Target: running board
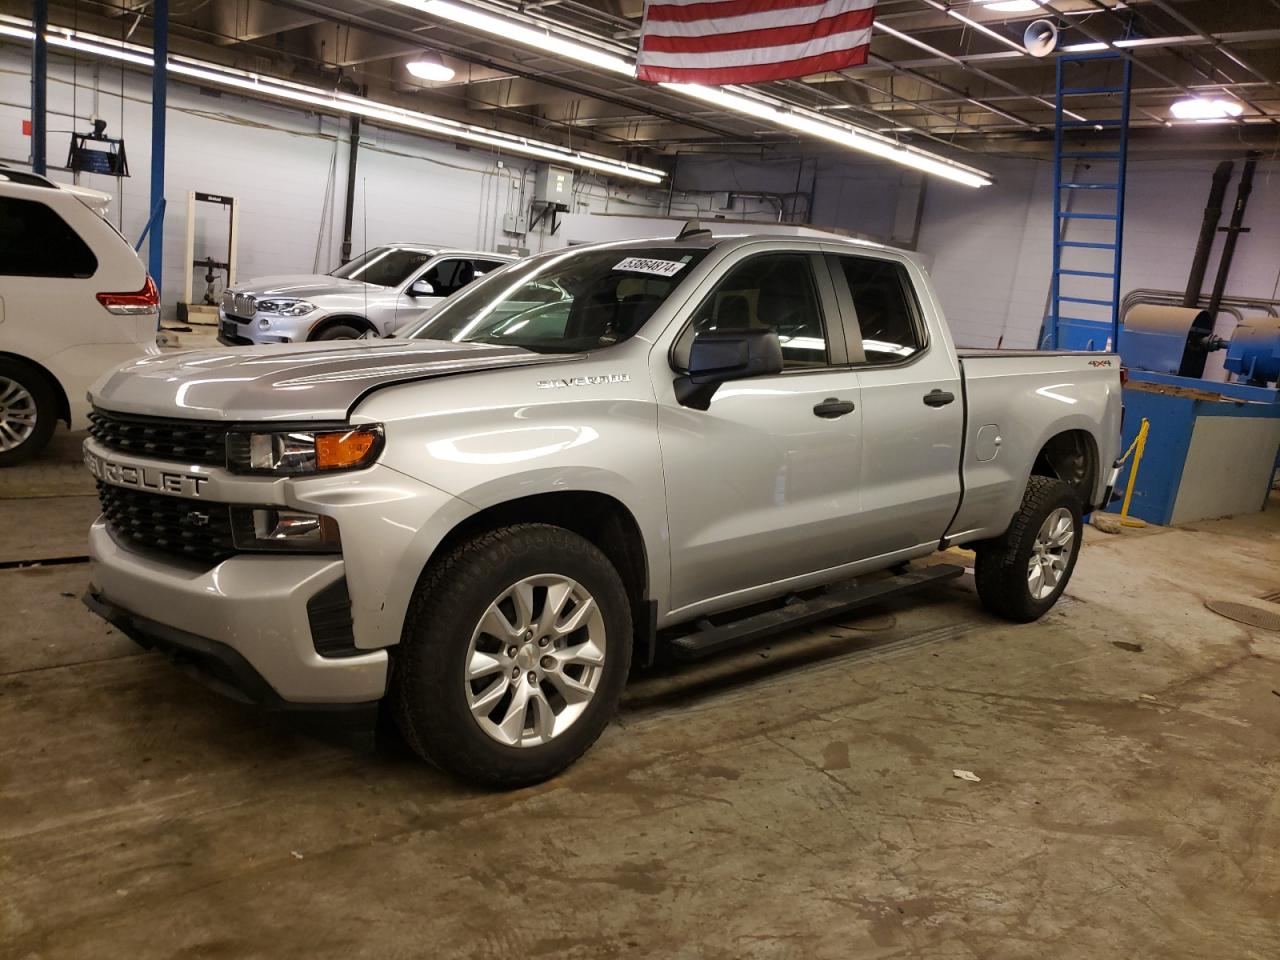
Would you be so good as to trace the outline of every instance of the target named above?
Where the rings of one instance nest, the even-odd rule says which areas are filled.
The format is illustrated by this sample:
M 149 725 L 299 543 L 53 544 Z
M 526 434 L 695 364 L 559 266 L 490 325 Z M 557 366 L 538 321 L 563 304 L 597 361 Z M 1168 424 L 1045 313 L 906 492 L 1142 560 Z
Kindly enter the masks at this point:
M 669 641 L 673 657 L 680 660 L 697 660 L 758 641 L 783 631 L 840 615 L 872 603 L 898 597 L 962 575 L 965 567 L 951 564 L 935 564 L 889 578 L 828 592 L 814 599 L 792 603 L 777 609 L 718 626 L 709 625 L 692 633 L 674 638 Z

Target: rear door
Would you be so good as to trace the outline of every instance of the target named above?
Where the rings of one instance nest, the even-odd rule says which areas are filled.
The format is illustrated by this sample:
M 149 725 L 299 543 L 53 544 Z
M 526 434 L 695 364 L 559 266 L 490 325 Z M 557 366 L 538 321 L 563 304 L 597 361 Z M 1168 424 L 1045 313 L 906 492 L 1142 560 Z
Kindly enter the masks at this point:
M 841 564 L 851 558 L 860 505 L 858 483 L 861 455 L 860 404 L 856 374 L 847 367 L 839 313 L 819 251 L 794 248 L 753 254 L 746 247 L 702 296 L 671 351 L 655 350 L 653 373 L 658 392 L 658 424 L 666 485 L 671 557 L 671 608 L 675 610 L 699 604 L 726 607 L 756 589 Z M 706 412 L 681 406 L 667 386 L 687 360 L 690 343 L 698 331 L 772 327 L 783 342 L 784 372 L 722 384 Z
M 964 425 L 964 404 L 958 360 L 940 322 L 932 332 L 916 293 L 915 267 L 903 258 L 842 253 L 828 252 L 827 261 L 848 336 L 847 348 L 852 369 L 857 371 L 862 413 L 862 450 L 859 479 L 862 509 L 857 538 L 863 559 L 937 542 L 944 535 L 960 499 L 959 469 Z

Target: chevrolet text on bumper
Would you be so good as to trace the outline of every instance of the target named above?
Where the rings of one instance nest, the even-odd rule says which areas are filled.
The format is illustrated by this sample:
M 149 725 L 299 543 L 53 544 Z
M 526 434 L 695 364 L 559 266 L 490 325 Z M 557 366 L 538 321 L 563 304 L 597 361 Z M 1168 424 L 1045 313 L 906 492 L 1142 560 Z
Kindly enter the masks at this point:
M 659 643 L 688 660 L 960 574 L 960 567 L 937 563 L 888 577 L 884 572 L 957 543 L 973 547 L 978 595 L 988 610 L 1017 622 L 1039 618 L 1063 593 L 1079 552 L 1082 513 L 1106 504 L 1114 484 L 1121 409 L 1118 371 L 1090 353 L 956 351 L 924 271 L 907 255 L 832 238 L 715 237 L 695 232 L 680 239 L 590 246 L 525 259 L 481 279 L 393 339 L 189 353 L 138 361 L 97 383 L 84 455 L 103 507 L 90 532 L 90 607 L 142 644 L 167 651 L 224 693 L 273 708 L 388 703 L 411 748 L 463 778 L 508 787 L 547 779 L 576 760 L 606 727 L 633 665 L 651 663 Z

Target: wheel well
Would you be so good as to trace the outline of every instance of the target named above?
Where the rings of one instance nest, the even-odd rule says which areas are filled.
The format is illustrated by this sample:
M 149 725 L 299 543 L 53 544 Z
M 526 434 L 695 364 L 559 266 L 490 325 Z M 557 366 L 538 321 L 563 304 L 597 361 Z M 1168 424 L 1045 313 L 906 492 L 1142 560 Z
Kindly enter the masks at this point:
M 60 382 L 49 370 L 42 365 L 24 356 L 0 351 L 0 358 L 7 359 L 29 366 L 40 374 L 49 384 L 54 393 L 59 409 L 59 419 L 69 426 L 70 422 L 70 408 L 66 394 Z
M 647 555 L 643 538 L 632 514 L 621 502 L 608 495 L 589 491 L 566 491 L 524 497 L 487 508 L 461 522 L 449 532 L 436 549 L 432 558 L 442 556 L 457 544 L 490 530 L 518 523 L 544 523 L 568 529 L 589 541 L 602 551 L 619 572 L 629 597 L 635 636 L 634 655 L 637 663 L 650 664 L 653 654 L 653 620 L 650 610 Z
M 308 340 L 313 340 L 328 328 L 339 325 L 350 326 L 364 332 L 374 331 L 375 327 L 366 318 L 355 315 L 340 315 L 326 318 L 312 329 L 308 335 Z
M 1077 493 L 1086 510 L 1092 505 L 1098 474 L 1098 458 L 1096 445 L 1092 436 L 1086 430 L 1070 430 L 1058 434 L 1049 439 L 1039 452 L 1032 468 L 1032 474 L 1059 479 L 1071 486 Z

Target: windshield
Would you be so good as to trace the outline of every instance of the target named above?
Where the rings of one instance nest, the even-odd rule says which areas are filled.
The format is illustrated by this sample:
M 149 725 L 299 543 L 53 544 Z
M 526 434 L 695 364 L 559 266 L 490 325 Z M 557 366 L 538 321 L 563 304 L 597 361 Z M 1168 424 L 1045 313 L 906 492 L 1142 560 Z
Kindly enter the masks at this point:
M 391 287 L 400 285 L 434 256 L 432 252 L 420 249 L 383 246 L 374 248 L 332 271 L 331 275 L 338 278 L 358 280 L 372 284 Z
M 522 261 L 483 278 L 449 300 L 421 322 L 398 333 L 401 337 L 513 345 L 544 353 L 573 353 L 611 345 L 632 337 L 706 254 L 704 249 L 672 248 L 613 249 L 563 253 Z

